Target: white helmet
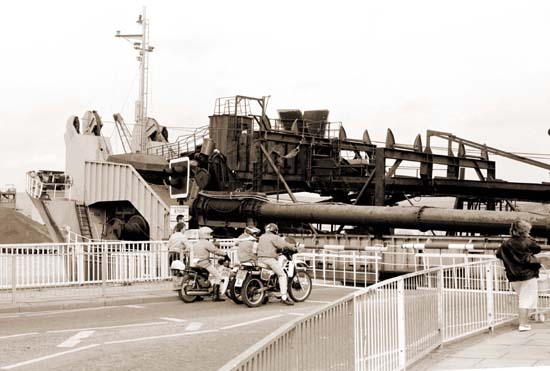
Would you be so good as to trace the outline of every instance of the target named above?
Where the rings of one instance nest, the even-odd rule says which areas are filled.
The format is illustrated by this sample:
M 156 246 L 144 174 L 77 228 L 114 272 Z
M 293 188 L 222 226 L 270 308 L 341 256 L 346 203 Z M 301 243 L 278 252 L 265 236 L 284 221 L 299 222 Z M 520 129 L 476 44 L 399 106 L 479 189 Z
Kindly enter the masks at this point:
M 257 228 L 253 226 L 249 226 L 245 228 L 245 231 L 246 233 L 254 236 L 260 233 L 260 230 Z
M 183 270 L 185 269 L 185 265 L 182 261 L 178 260 L 174 260 L 171 264 L 170 270 Z
M 265 228 L 265 229 L 267 232 L 271 232 L 277 234 L 278 232 L 278 226 L 274 223 L 269 223 Z
M 206 239 L 208 239 L 211 235 L 213 231 L 212 229 L 206 226 L 202 227 L 201 227 L 198 232 L 199 234 L 199 238 Z

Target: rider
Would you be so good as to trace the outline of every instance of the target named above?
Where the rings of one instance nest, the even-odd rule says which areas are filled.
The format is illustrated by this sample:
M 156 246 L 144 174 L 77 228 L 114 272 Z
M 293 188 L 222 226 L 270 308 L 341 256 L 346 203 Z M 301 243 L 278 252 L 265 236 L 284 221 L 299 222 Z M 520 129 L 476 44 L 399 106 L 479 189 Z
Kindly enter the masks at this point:
M 205 268 L 214 278 L 212 281 L 213 285 L 214 301 L 224 301 L 224 299 L 220 298 L 219 287 L 222 277 L 216 268 L 211 263 L 209 259 L 210 257 L 210 253 L 221 256 L 227 256 L 226 252 L 215 247 L 213 243 L 210 241 L 213 230 L 210 228 L 205 226 L 200 228 L 198 234 L 199 240 L 193 245 L 193 262 L 195 266 Z
M 174 232 L 170 237 L 167 245 L 169 257 L 169 265 L 175 260 L 182 259 L 183 261 L 183 256 L 182 252 L 185 253 L 188 248 L 188 240 L 184 234 L 185 223 L 180 222 L 175 225 Z
M 250 227 L 246 227 L 244 233 L 239 236 L 237 244 L 238 248 L 237 253 L 238 259 L 240 263 L 252 262 L 257 260 L 257 237 L 261 230 L 253 226 L 248 226 Z
M 287 305 L 294 305 L 293 301 L 287 297 L 287 277 L 282 267 L 277 259 L 278 255 L 278 252 L 286 248 L 294 248 L 294 245 L 285 241 L 282 237 L 278 236 L 278 225 L 271 223 L 265 227 L 266 233 L 261 236 L 258 243 L 258 262 L 266 265 L 278 275 L 281 297 L 281 302 Z

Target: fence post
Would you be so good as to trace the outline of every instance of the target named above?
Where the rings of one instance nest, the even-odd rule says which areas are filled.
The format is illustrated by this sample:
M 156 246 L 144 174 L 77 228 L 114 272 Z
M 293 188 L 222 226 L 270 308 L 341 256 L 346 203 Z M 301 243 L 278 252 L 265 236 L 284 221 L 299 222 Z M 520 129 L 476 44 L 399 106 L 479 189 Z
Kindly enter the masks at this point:
M 443 299 L 444 289 L 444 279 L 443 268 L 440 268 L 437 272 L 437 286 L 436 284 L 438 295 L 437 293 L 438 309 L 438 326 L 440 337 L 440 344 L 442 344 L 445 339 L 446 335 L 445 331 L 444 312 L 444 303 Z
M 357 295 L 354 295 L 352 302 L 354 315 L 353 314 L 353 318 L 354 344 L 354 366 L 355 371 L 359 371 L 363 369 L 363 364 L 364 356 L 362 352 L 362 337 L 361 339 L 362 328 L 360 327 L 361 323 L 360 319 L 361 313 L 358 307 L 359 305 Z
M 102 297 L 106 297 L 106 292 L 107 272 L 107 258 L 106 243 L 102 243 L 102 253 L 101 257 L 102 263 L 102 280 L 101 291 Z
M 490 263 L 486 263 L 486 267 L 485 271 L 486 277 L 487 299 L 487 322 L 488 328 L 492 331 L 494 331 L 494 323 L 495 319 L 494 312 L 494 299 L 493 278 L 494 275 L 493 272 L 494 267 L 492 262 L 488 262 Z
M 403 370 L 406 366 L 406 334 L 405 311 L 405 304 L 404 279 L 397 280 L 397 323 L 398 339 L 399 361 L 399 369 Z
M 11 254 L 12 260 L 12 270 L 11 268 L 12 273 L 11 277 L 12 285 L 12 304 L 16 304 L 16 294 L 17 276 L 17 272 L 16 255 L 14 255 L 12 250 L 12 256 Z
M 85 280 L 84 272 L 84 250 L 83 243 L 78 243 L 78 241 L 74 244 L 74 249 L 76 257 L 76 264 L 77 282 L 81 285 L 83 284 Z M 90 247 L 88 247 L 88 252 L 90 249 Z

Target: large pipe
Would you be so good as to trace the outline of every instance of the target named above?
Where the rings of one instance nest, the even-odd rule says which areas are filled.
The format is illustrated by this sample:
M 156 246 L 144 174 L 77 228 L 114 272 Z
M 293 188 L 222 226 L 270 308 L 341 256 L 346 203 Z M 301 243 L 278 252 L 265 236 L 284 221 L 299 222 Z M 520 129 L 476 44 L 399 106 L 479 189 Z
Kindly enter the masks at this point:
M 276 218 L 280 220 L 306 221 L 316 223 L 355 225 L 365 225 L 392 228 L 417 229 L 422 231 L 433 230 L 480 232 L 506 234 L 512 222 L 519 219 L 525 220 L 532 224 L 534 234 L 547 236 L 550 225 L 550 215 L 543 215 L 524 212 L 510 212 L 465 210 L 419 207 L 401 207 L 361 206 L 330 204 L 305 204 L 295 205 L 263 203 L 258 210 L 260 216 L 264 218 Z
M 417 229 L 422 231 L 433 230 L 472 232 L 478 232 L 490 234 L 508 234 L 511 223 L 519 219 L 525 220 L 533 225 L 532 234 L 538 236 L 548 236 L 550 231 L 550 215 L 516 212 L 464 210 L 409 206 L 409 207 L 359 206 L 354 205 L 321 203 L 316 204 L 306 203 L 298 203 L 292 204 L 264 202 L 254 199 L 229 199 L 200 197 L 195 204 L 195 212 L 213 220 L 244 220 L 252 218 L 267 222 L 272 221 L 287 221 L 291 222 L 333 224 L 356 226 L 370 226 L 382 228 L 392 228 Z

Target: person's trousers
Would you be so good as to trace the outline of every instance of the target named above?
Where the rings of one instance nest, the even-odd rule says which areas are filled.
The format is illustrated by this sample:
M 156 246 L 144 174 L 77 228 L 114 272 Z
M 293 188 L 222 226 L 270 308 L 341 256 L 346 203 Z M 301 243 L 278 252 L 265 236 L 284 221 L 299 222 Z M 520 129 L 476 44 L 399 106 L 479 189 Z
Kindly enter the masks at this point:
M 274 258 L 260 257 L 258 261 L 268 266 L 272 270 L 276 273 L 279 279 L 280 292 L 282 297 L 286 297 L 287 291 L 287 276 L 278 261 Z

